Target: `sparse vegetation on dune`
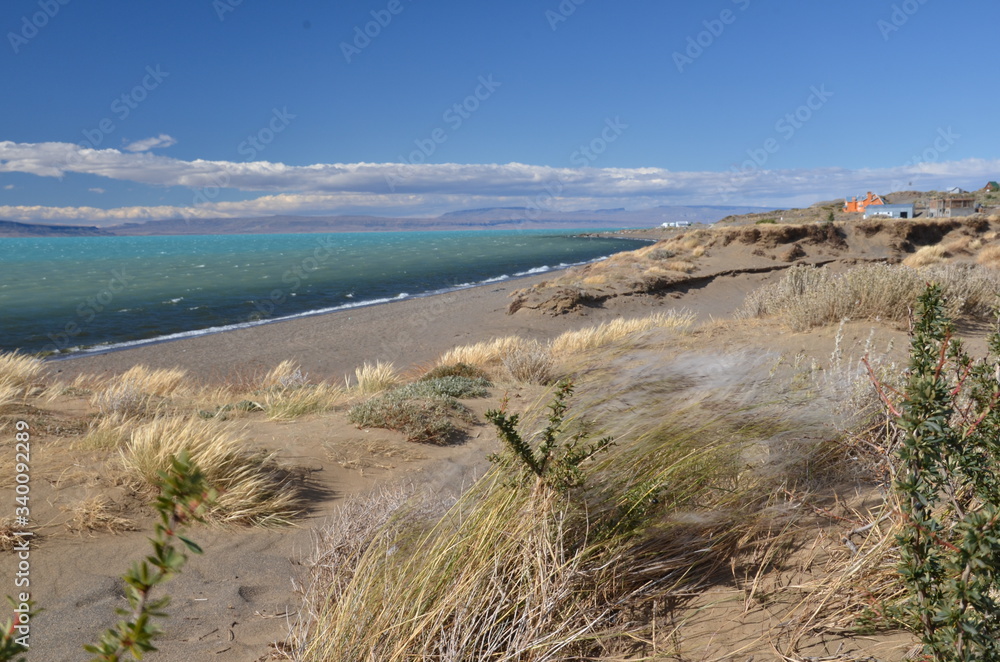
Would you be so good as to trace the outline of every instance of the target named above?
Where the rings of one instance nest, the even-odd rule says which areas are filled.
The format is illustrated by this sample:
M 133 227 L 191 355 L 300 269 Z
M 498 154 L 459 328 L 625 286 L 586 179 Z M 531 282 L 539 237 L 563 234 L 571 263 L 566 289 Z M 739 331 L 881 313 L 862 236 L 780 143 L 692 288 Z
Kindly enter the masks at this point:
M 806 266 L 791 267 L 781 281 L 752 292 L 736 315 L 742 317 L 779 317 L 793 330 L 802 331 L 819 326 L 837 323 L 842 319 L 900 321 L 906 320 L 926 282 L 931 281 L 939 282 L 947 293 L 949 313 L 955 316 L 969 316 L 982 319 L 990 317 L 1000 285 L 1000 277 L 993 271 L 973 266 L 946 265 L 919 270 L 908 267 L 883 264 L 860 265 L 838 275 L 829 269 Z
M 495 423 L 513 431 L 535 459 L 530 472 L 511 450 L 444 515 L 419 518 L 379 516 L 382 527 L 355 529 L 356 537 L 321 538 L 303 610 L 296 631 L 296 647 L 303 661 L 446 659 L 544 660 L 567 659 L 611 659 L 650 651 L 638 643 L 655 637 L 648 614 L 658 605 L 678 603 L 709 582 L 714 573 L 767 542 L 774 545 L 786 515 L 772 497 L 776 478 L 767 463 L 753 460 L 781 450 L 788 421 L 758 403 L 775 397 L 762 382 L 696 377 L 697 385 L 662 390 L 670 372 L 633 373 L 628 358 L 619 357 L 601 369 L 631 382 L 628 390 L 608 393 L 597 380 L 583 388 L 578 411 L 607 413 L 611 400 L 627 399 L 635 415 L 589 422 L 554 405 L 537 436 L 531 415 L 524 422 L 497 414 Z M 811 455 L 801 447 L 795 458 L 785 461 L 785 469 Z M 614 446 L 588 440 L 607 433 L 614 437 Z M 741 363 L 748 378 L 763 363 Z M 660 639 L 660 654 L 670 654 L 670 644 Z M 735 394 L 745 406 L 732 407 Z
M 440 367 L 458 363 L 472 366 L 486 374 L 492 374 L 498 378 L 515 382 L 544 385 L 557 378 L 556 361 L 568 358 L 577 353 L 615 343 L 627 336 L 656 328 L 683 331 L 693 325 L 694 317 L 690 312 L 671 310 L 637 318 L 621 318 L 575 331 L 566 332 L 547 343 L 525 339 L 518 336 L 509 336 L 453 348 L 440 357 L 438 361 Z
M 996 245 L 991 245 L 980 250 L 976 258 L 977 263 L 995 269 L 1000 268 L 1000 246 Z
M 528 342 L 519 336 L 507 336 L 487 341 L 453 348 L 440 357 L 439 364 L 446 365 L 462 363 L 480 368 L 487 371 L 500 365 L 504 357 L 522 350 Z

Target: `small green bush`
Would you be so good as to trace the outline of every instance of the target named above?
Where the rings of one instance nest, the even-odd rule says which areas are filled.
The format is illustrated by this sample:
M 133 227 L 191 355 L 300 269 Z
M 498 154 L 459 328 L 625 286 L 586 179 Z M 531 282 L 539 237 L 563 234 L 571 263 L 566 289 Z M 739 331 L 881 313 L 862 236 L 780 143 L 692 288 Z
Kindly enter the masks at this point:
M 440 365 L 427 372 L 419 381 L 427 381 L 445 377 L 463 377 L 473 379 L 479 379 L 488 380 L 488 374 L 479 367 L 462 362 L 452 364 Z
M 954 337 L 941 286 L 928 287 L 919 299 L 918 317 L 911 348 L 909 377 L 902 406 L 891 407 L 905 436 L 897 452 L 899 469 L 895 484 L 904 520 L 902 531 L 897 537 L 900 547 L 899 572 L 908 590 L 908 599 L 901 608 L 902 621 L 913 623 L 921 635 L 925 653 L 942 662 L 1000 661 L 1000 598 L 1000 410 L 997 406 L 1000 394 L 996 373 L 1000 347 L 1000 329 L 990 338 L 990 357 L 974 363 Z
M 473 420 L 471 412 L 463 405 L 453 398 L 446 396 L 421 397 L 406 393 L 405 387 L 370 399 L 352 408 L 348 414 L 348 419 L 359 426 L 388 429 L 404 433 L 408 441 L 441 445 L 450 442 L 460 431 L 451 419 L 456 418 L 469 422 Z
M 555 397 L 549 406 L 550 414 L 546 428 L 541 433 L 541 440 L 534 449 L 518 430 L 519 414 L 506 414 L 506 400 L 501 410 L 489 410 L 485 416 L 496 427 L 499 438 L 535 479 L 560 492 L 565 492 L 582 484 L 584 475 L 580 465 L 608 449 L 613 443 L 612 437 L 605 437 L 592 444 L 580 445 L 584 437 L 583 433 L 572 436 L 565 435 L 565 415 L 568 408 L 567 401 L 574 391 L 571 380 L 563 380 L 557 383 Z M 493 454 L 490 458 L 494 463 L 504 464 L 504 457 Z
M 769 224 L 775 224 L 777 223 L 776 219 L 772 218 L 768 218 L 764 219 L 761 219 L 755 222 L 756 225 Z
M 459 431 L 452 418 L 470 422 L 474 420 L 471 412 L 455 398 L 484 398 L 491 383 L 481 376 L 472 377 L 453 375 L 425 377 L 419 381 L 396 388 L 353 407 L 348 414 L 348 419 L 359 426 L 381 428 L 402 432 L 407 436 L 407 440 L 420 443 L 445 444 L 454 438 Z M 466 365 L 457 371 L 468 372 L 479 370 Z
M 487 379 L 479 377 L 473 378 L 458 376 L 446 376 L 423 380 L 398 388 L 392 391 L 406 397 L 416 397 L 431 398 L 441 396 L 456 398 L 476 398 L 485 397 L 488 393 L 488 387 L 492 385 Z
M 671 250 L 665 249 L 655 249 L 647 255 L 648 259 L 660 261 L 661 260 L 667 260 L 676 257 L 676 252 Z

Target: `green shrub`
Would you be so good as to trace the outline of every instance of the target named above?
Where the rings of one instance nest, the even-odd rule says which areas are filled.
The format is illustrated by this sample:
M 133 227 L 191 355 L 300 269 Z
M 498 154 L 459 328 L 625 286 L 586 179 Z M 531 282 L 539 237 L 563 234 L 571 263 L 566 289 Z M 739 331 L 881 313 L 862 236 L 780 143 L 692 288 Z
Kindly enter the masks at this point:
M 471 423 L 474 419 L 471 412 L 455 399 L 486 397 L 491 382 L 480 376 L 473 377 L 453 375 L 425 377 L 419 381 L 396 388 L 353 407 L 348 414 L 348 419 L 359 426 L 389 429 L 405 433 L 408 441 L 437 444 L 449 443 L 460 431 L 452 419 L 456 418 Z M 466 365 L 460 372 L 471 372 L 479 370 Z
M 492 385 L 487 379 L 480 377 L 474 378 L 458 376 L 445 376 L 419 381 L 396 389 L 392 391 L 406 397 L 418 397 L 431 398 L 441 396 L 456 398 L 476 398 L 485 397 L 488 393 L 488 387 Z
M 550 414 L 548 424 L 542 432 L 537 448 L 533 448 L 522 436 L 518 430 L 519 414 L 508 415 L 503 409 L 487 411 L 486 418 L 496 426 L 499 437 L 528 472 L 541 482 L 562 493 L 583 483 L 583 474 L 580 465 L 609 448 L 613 441 L 612 437 L 605 437 L 592 444 L 582 445 L 583 433 L 568 437 L 564 433 L 565 415 L 567 408 L 566 401 L 573 391 L 572 381 L 564 380 L 557 384 L 555 397 L 549 406 Z M 495 462 L 503 463 L 503 457 L 494 454 L 490 459 Z
M 420 443 L 445 444 L 451 441 L 460 431 L 451 419 L 456 418 L 469 422 L 473 421 L 471 412 L 463 405 L 453 398 L 441 395 L 422 397 L 406 393 L 403 388 L 370 399 L 352 408 L 348 414 L 348 419 L 359 426 L 389 429 L 405 434 L 408 441 Z
M 653 260 L 667 260 L 676 257 L 676 252 L 668 249 L 656 249 L 647 254 L 648 259 Z
M 463 377 L 473 379 L 488 379 L 488 374 L 479 367 L 462 362 L 457 363 L 437 366 L 426 373 L 419 381 L 426 381 L 446 377 Z
M 775 224 L 777 223 L 776 219 L 772 218 L 768 218 L 764 219 L 761 219 L 755 222 L 756 225 L 769 224 Z
M 904 518 L 903 529 L 898 538 L 901 559 L 899 570 L 908 590 L 908 599 L 901 608 L 903 620 L 917 625 L 926 653 L 941 661 L 1000 660 L 1000 603 L 997 592 L 1000 575 L 1000 412 L 997 407 L 1000 392 L 995 372 L 1000 350 L 1000 330 L 990 338 L 990 355 L 985 361 L 973 362 L 953 335 L 940 286 L 929 286 L 919 299 L 917 323 L 911 347 L 910 372 L 902 407 L 893 410 L 905 435 L 897 453 L 900 465 L 895 484 Z

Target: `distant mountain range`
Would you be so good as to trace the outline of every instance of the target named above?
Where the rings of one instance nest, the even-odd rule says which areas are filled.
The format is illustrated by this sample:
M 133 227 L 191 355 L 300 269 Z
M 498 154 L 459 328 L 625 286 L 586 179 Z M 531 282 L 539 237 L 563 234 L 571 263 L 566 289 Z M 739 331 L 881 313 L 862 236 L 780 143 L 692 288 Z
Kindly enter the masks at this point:
M 158 220 L 102 227 L 88 226 L 32 224 L 0 220 L 0 237 L 113 236 L 138 236 L 306 233 L 439 230 L 530 229 L 581 229 L 650 227 L 669 222 L 713 223 L 727 216 L 767 211 L 771 208 L 743 206 L 663 206 L 645 210 L 628 211 L 623 209 L 566 212 L 542 211 L 526 208 L 489 208 L 450 212 L 437 217 L 421 218 L 400 218 L 354 215 L 322 216 L 276 216 L 245 218 L 179 219 Z

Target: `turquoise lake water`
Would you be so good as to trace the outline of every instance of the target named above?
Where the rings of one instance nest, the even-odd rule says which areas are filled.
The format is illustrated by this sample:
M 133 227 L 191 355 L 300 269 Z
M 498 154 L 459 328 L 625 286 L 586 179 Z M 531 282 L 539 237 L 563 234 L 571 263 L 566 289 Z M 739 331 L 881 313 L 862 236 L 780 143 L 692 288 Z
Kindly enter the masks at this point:
M 218 331 L 293 317 L 447 291 L 583 263 L 636 247 L 635 241 L 577 237 L 574 232 L 544 231 L 423 232 L 145 237 L 53 238 L 0 238 L 0 350 L 63 352 L 98 351 Z

